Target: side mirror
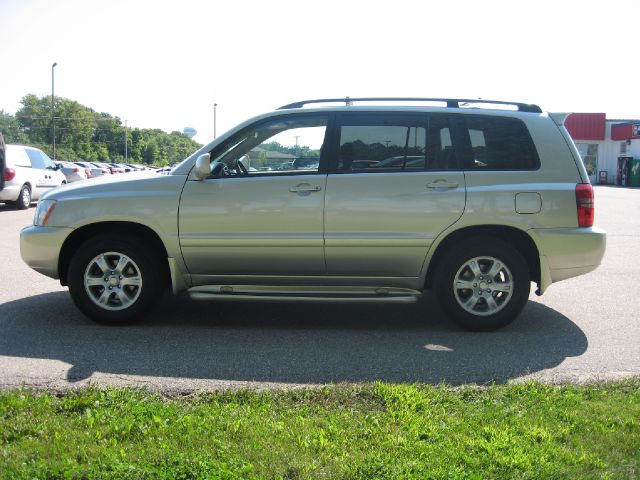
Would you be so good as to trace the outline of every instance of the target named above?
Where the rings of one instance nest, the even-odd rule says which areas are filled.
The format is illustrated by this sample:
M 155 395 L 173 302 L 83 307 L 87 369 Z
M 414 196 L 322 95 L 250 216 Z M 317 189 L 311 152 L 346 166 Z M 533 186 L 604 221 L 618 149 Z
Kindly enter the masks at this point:
M 210 162 L 210 154 L 206 153 L 198 157 L 195 164 L 194 175 L 197 180 L 202 180 L 210 175 L 211 171 Z

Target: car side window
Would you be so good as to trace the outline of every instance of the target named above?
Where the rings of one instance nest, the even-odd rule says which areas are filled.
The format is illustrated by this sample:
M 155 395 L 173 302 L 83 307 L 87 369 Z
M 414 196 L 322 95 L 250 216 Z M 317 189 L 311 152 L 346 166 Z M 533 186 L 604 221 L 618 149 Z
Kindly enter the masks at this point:
M 29 157 L 31 164 L 33 168 L 41 169 L 45 169 L 45 164 L 44 160 L 40 151 L 38 150 L 27 148 L 26 151 Z
M 467 115 L 465 120 L 470 149 L 465 164 L 472 170 L 532 170 L 540 168 L 540 161 L 535 147 L 527 129 L 523 122 L 518 119 L 505 117 L 477 116 Z
M 357 172 L 377 173 L 399 171 L 418 171 L 452 169 L 457 167 L 447 115 L 435 115 L 384 113 L 368 114 L 343 115 L 340 128 L 340 132 L 337 171 L 342 173 Z
M 305 174 L 318 173 L 320 169 L 321 151 L 325 138 L 328 121 L 328 115 L 304 115 L 302 116 L 291 116 L 274 119 L 252 126 L 224 143 L 211 152 L 212 164 L 223 163 L 230 175 L 246 175 L 250 176 L 282 174 Z

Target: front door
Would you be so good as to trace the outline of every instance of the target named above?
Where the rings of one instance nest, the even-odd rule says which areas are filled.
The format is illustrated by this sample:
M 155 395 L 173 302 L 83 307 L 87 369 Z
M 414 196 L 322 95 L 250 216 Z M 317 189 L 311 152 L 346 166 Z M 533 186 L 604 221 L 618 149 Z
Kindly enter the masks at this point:
M 270 120 L 250 127 L 220 145 L 211 152 L 213 175 L 208 179 L 187 181 L 181 197 L 179 216 L 180 240 L 183 256 L 195 286 L 215 282 L 216 278 L 234 276 L 239 283 L 251 283 L 253 276 L 295 276 L 320 275 L 325 273 L 323 242 L 323 210 L 327 175 L 320 170 L 320 150 L 324 140 L 327 122 L 327 115 L 289 116 Z

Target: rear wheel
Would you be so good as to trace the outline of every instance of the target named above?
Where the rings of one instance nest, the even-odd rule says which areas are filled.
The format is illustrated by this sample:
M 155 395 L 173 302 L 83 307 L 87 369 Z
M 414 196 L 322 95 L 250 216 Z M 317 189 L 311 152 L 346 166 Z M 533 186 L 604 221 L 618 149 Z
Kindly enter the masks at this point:
M 100 323 L 112 325 L 123 325 L 131 323 L 147 314 L 161 298 L 163 285 L 158 260 L 138 246 L 139 242 L 133 237 L 126 236 L 104 235 L 92 239 L 83 244 L 72 258 L 69 268 L 69 289 L 75 304 L 87 316 Z
M 31 191 L 29 185 L 23 185 L 21 189 L 17 200 L 12 204 L 17 208 L 22 210 L 30 208 L 31 202 Z
M 518 251 L 510 245 L 497 238 L 484 236 L 469 239 L 455 245 L 445 256 L 440 264 L 436 274 L 435 289 L 438 299 L 446 313 L 459 325 L 467 330 L 480 331 L 489 331 L 504 327 L 510 323 L 520 314 L 528 299 L 530 288 L 530 273 L 526 262 Z

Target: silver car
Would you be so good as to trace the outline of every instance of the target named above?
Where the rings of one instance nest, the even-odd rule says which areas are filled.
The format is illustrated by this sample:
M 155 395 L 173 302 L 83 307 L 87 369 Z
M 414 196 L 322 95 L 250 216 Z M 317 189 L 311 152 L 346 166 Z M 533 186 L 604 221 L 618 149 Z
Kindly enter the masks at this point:
M 38 205 L 33 225 L 21 232 L 21 254 L 28 266 L 67 285 L 76 306 L 89 317 L 106 324 L 127 324 L 149 312 L 167 288 L 196 297 L 232 301 L 360 302 L 399 303 L 416 302 L 427 288 L 433 290 L 446 313 L 464 329 L 493 330 L 512 322 L 527 303 L 532 281 L 539 296 L 553 283 L 594 270 L 600 263 L 605 251 L 605 231 L 593 226 L 594 206 L 593 190 L 577 150 L 563 125 L 566 114 L 544 114 L 537 105 L 455 99 L 347 99 L 342 107 L 333 99 L 294 103 L 243 123 L 207 145 L 173 168 L 167 176 L 144 172 L 70 185 L 45 195 Z M 273 156 L 293 157 L 288 168 L 267 170 Z M 303 169 L 295 168 L 295 159 L 318 157 Z
M 58 167 L 58 168 L 64 175 L 66 179 L 67 183 L 83 180 L 87 180 L 87 175 L 85 169 L 73 163 L 64 161 L 56 161 L 55 163 Z

